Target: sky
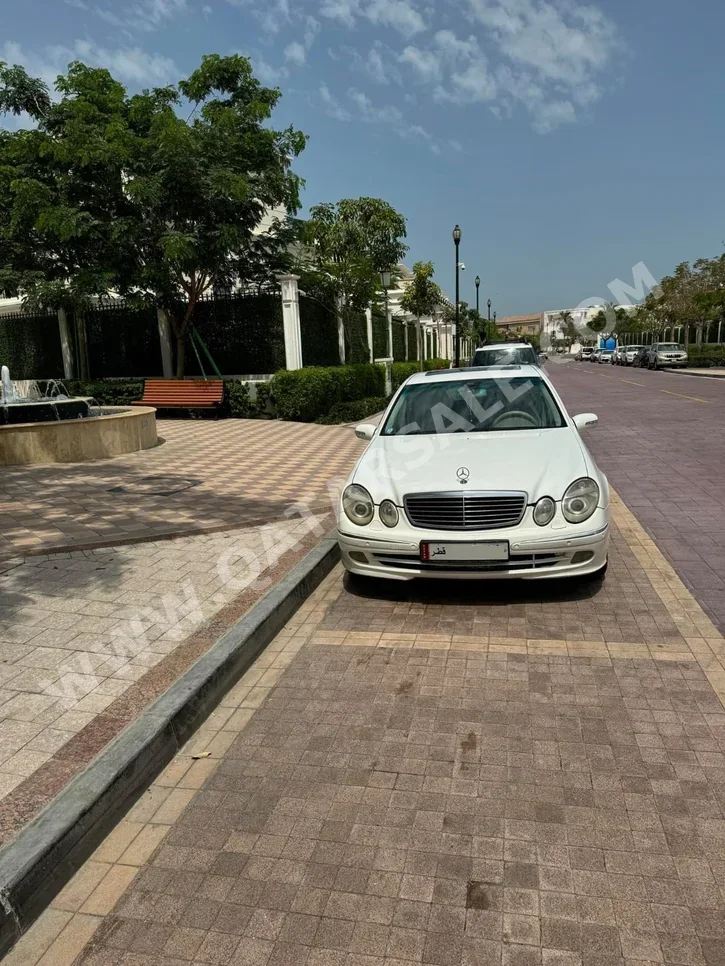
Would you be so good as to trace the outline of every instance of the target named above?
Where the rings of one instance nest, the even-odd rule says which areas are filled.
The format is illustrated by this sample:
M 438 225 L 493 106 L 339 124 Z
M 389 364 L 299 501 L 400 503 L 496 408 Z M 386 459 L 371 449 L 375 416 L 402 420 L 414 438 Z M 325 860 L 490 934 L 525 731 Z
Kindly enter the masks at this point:
M 384 198 L 408 219 L 408 262 L 433 260 L 440 285 L 452 296 L 456 264 L 451 229 L 461 226 L 461 298 L 475 303 L 474 276 L 481 276 L 481 304 L 490 297 L 499 316 L 573 307 L 587 300 L 611 298 L 609 286 L 616 278 L 632 285 L 633 267 L 642 262 L 656 280 L 680 262 L 722 253 L 725 239 L 725 129 L 721 122 L 725 91 L 721 38 L 725 32 L 725 5 L 719 0 L 499 0 L 23 0 L 0 0 L 0 60 L 21 64 L 50 83 L 71 59 L 107 68 L 132 90 L 173 82 L 191 73 L 205 53 L 249 55 L 259 80 L 284 92 L 272 122 L 279 127 L 292 124 L 310 137 L 294 168 L 306 181 L 303 205 L 365 195 Z

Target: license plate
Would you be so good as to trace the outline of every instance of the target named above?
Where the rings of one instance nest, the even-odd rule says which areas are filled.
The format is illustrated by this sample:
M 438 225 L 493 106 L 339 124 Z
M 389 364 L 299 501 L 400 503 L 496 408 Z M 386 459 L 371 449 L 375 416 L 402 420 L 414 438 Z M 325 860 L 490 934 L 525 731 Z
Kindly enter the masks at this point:
M 509 541 L 488 541 L 475 543 L 471 542 L 463 543 L 434 543 L 422 542 L 420 549 L 422 561 L 482 561 L 509 560 Z

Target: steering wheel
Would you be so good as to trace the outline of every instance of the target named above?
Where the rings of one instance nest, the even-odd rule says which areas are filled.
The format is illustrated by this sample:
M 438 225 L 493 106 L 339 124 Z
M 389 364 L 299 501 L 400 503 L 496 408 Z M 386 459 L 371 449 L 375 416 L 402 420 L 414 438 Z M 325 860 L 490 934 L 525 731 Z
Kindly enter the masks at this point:
M 510 411 L 502 414 L 494 420 L 490 428 L 494 429 L 521 428 L 522 422 L 526 427 L 539 428 L 538 421 L 531 414 L 524 411 Z

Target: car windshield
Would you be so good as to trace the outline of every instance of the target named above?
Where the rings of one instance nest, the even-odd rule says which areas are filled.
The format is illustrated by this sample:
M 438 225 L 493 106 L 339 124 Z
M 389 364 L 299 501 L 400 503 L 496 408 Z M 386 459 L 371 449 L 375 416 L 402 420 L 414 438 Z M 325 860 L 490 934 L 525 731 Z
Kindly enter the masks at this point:
M 601 355 L 612 355 L 614 350 L 601 350 Z
M 494 367 L 503 365 L 522 364 L 535 364 L 537 360 L 533 348 L 525 345 L 520 347 L 488 348 L 476 350 L 472 364 L 474 366 L 489 366 Z
M 629 345 L 624 348 L 624 351 L 629 352 L 639 351 L 640 349 L 645 347 L 634 345 Z
M 682 351 L 682 346 L 678 344 L 659 344 L 657 347 L 657 351 L 663 352 L 664 351 Z
M 383 436 L 446 434 L 461 432 L 485 432 L 552 429 L 566 427 L 566 422 L 548 386 L 541 378 L 518 377 L 453 380 L 438 379 L 429 383 L 417 383 L 404 387 L 395 403 L 383 429 Z

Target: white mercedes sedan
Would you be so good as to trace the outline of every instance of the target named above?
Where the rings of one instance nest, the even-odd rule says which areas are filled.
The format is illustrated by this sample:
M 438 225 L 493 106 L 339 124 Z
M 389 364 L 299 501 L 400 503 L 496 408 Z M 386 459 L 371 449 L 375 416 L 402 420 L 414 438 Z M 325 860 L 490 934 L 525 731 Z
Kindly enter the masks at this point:
M 343 564 L 353 574 L 405 580 L 422 577 L 453 578 L 518 578 L 601 577 L 606 572 L 610 521 L 609 485 L 582 441 L 581 431 L 598 423 L 594 413 L 571 417 L 544 372 L 536 366 L 522 365 L 493 368 L 433 371 L 414 375 L 398 390 L 378 425 L 357 426 L 357 437 L 371 441 L 342 490 L 338 516 L 338 532 Z

